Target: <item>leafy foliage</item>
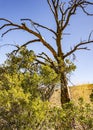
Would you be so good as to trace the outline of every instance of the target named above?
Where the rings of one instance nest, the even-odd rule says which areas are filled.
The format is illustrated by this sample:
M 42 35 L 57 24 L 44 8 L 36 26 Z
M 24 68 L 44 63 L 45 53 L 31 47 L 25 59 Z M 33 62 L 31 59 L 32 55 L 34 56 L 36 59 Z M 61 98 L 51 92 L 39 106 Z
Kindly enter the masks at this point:
M 28 93 L 23 93 L 22 89 L 18 89 L 21 90 L 20 92 L 15 89 L 10 89 L 12 90 L 6 91 L 3 90 L 0 94 L 0 129 L 5 130 L 12 130 L 16 129 L 21 130 L 33 130 L 37 129 L 38 130 L 64 130 L 81 129 L 88 130 L 86 129 L 92 130 L 93 126 L 93 116 L 92 118 L 93 112 L 93 106 L 88 105 L 90 104 L 84 104 L 80 99 L 78 107 L 77 105 L 76 107 L 73 102 L 65 104 L 64 104 L 63 108 L 53 107 L 54 108 L 50 107 L 50 106 L 48 102 L 42 102 L 39 97 L 33 100 L 30 100 L 30 96 L 32 96 Z
M 55 106 L 57 107 L 52 107 L 50 103 L 47 101 L 42 101 L 41 98 L 41 94 L 39 88 L 41 84 L 48 85 L 56 84 L 59 80 L 59 78 L 57 74 L 48 66 L 36 66 L 35 61 L 35 56 L 34 52 L 30 51 L 29 51 L 25 48 L 22 50 L 16 55 L 10 54 L 4 65 L 3 64 L 0 68 L 0 129 L 3 130 L 70 130 L 77 129 L 92 130 L 93 126 L 93 104 L 85 104 L 82 98 L 79 99 L 78 105 L 75 105 L 75 103 L 71 102 L 64 104 L 62 108 Z M 32 59 L 30 60 L 30 62 L 28 58 Z M 26 62 L 21 62 L 24 60 Z M 20 66 L 19 68 L 19 64 L 20 62 Z M 12 60 L 15 59 L 14 61 Z M 65 61 L 68 62 L 70 61 Z

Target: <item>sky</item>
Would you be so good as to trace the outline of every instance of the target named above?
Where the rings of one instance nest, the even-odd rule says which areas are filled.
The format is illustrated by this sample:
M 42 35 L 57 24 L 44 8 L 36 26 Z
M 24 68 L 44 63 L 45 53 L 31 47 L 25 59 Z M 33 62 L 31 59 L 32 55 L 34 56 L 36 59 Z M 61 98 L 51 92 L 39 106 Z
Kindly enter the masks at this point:
M 13 21 L 14 22 L 19 24 L 21 23 L 20 20 L 22 18 L 29 18 L 39 23 L 49 27 L 53 29 L 55 29 L 55 23 L 52 15 L 47 4 L 46 0 L 0 0 L 0 18 L 6 18 Z M 63 48 L 65 53 L 70 50 L 71 46 L 73 48 L 74 45 L 80 42 L 80 40 L 85 40 L 88 38 L 89 34 L 93 29 L 93 17 L 85 16 L 87 15 L 83 14 L 81 10 L 77 10 L 77 14 L 71 18 L 70 23 L 70 24 L 65 31 L 66 33 L 70 33 L 70 35 L 64 35 L 63 40 L 63 44 L 62 42 Z M 71 74 L 70 81 L 75 85 L 89 83 L 93 83 L 93 44 L 91 44 L 87 46 L 89 47 L 88 48 L 92 50 L 88 51 L 78 51 L 75 53 L 76 57 L 75 64 L 77 67 L 75 71 Z M 13 31 L 9 33 L 2 38 L 1 35 L 3 32 L 4 31 L 0 31 L 0 46 L 4 44 L 17 44 L 21 45 L 29 40 L 30 40 L 34 37 L 30 35 L 30 34 L 23 31 Z M 43 52 L 46 52 L 50 57 L 52 56 L 46 48 L 39 43 L 35 43 L 28 46 L 28 48 L 34 50 L 36 54 Z M 4 46 L 6 47 L 0 47 L 0 64 L 2 64 L 6 58 L 6 54 L 10 52 L 15 48 L 8 46 Z M 40 30 L 45 39 L 47 39 L 56 50 L 56 47 L 54 42 L 52 38 L 52 35 L 47 32 L 43 30 Z M 93 12 L 93 5 L 92 7 L 88 7 L 89 12 Z M 0 22 L 0 27 L 3 23 L 4 22 Z M 91 37 L 93 40 L 93 35 Z M 65 1 L 67 2 L 69 0 Z M 31 28 L 33 27 L 31 26 L 30 26 Z

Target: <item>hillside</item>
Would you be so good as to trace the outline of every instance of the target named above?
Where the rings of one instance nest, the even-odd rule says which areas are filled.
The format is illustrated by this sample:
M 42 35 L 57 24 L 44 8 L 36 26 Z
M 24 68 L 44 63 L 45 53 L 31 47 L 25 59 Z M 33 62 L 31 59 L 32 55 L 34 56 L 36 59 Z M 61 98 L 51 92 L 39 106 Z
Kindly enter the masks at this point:
M 89 95 L 90 95 L 93 88 L 93 84 L 85 84 L 81 85 L 70 87 L 71 96 L 72 100 L 74 100 L 76 103 L 80 97 L 84 97 L 83 98 L 86 103 L 89 103 L 90 102 Z M 53 105 L 54 106 L 60 106 L 60 89 L 57 89 L 57 91 L 56 89 L 50 99 L 50 101 Z

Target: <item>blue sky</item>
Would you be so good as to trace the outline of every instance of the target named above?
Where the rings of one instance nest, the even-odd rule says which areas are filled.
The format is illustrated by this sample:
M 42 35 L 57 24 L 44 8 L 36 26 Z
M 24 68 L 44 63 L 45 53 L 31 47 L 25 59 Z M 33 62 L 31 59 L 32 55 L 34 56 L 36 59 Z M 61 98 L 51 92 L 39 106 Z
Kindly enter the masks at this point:
M 47 4 L 46 0 L 0 0 L 0 17 L 6 18 L 11 20 L 17 23 L 20 23 L 20 19 L 23 18 L 30 18 L 35 21 L 54 29 L 55 29 L 55 25 L 54 21 Z M 81 10 L 77 11 L 77 15 L 76 15 L 71 18 L 70 25 L 66 30 L 65 32 L 70 33 L 70 35 L 68 36 L 64 36 L 63 41 L 63 46 L 64 52 L 67 52 L 71 46 L 73 46 L 72 47 L 82 39 L 82 40 L 86 40 L 87 39 L 89 34 L 93 28 L 93 17 L 85 16 L 87 15 L 83 14 Z M 79 51 L 75 53 L 77 58 L 76 59 L 75 63 L 77 67 L 76 71 L 72 73 L 71 80 L 73 84 L 92 83 L 93 83 L 93 44 L 91 44 L 87 47 L 91 49 L 90 51 Z M 0 38 L 0 44 L 20 44 L 20 45 L 33 38 L 30 34 L 26 33 L 23 31 L 17 31 L 9 33 L 2 38 Z M 41 45 L 43 44 L 36 43 L 34 44 L 29 45 L 29 48 L 33 50 L 37 53 L 39 53 L 43 51 L 47 53 L 51 56 L 51 55 L 46 48 Z M 5 59 L 6 58 L 5 54 L 13 50 L 14 48 L 8 46 L 6 47 L 0 48 L 0 63 L 2 63 Z M 52 36 L 48 33 L 46 31 L 42 30 L 41 32 L 45 39 L 49 39 L 47 40 L 55 47 L 54 41 L 52 40 Z M 93 9 L 93 7 L 89 7 L 88 9 L 91 13 Z M 2 34 L 1 30 L 0 32 L 0 36 Z M 93 39 L 93 34 L 92 37 Z

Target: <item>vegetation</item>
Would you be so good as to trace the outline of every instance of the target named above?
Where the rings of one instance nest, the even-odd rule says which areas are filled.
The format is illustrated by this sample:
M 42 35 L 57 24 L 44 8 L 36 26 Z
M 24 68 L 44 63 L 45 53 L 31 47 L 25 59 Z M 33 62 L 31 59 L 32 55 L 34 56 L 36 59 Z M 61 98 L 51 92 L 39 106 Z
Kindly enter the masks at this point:
M 93 89 L 91 94 L 90 95 L 90 99 L 92 103 L 93 101 Z
M 82 97 L 83 97 L 84 103 L 91 103 L 90 99 L 91 99 L 92 97 L 91 95 L 91 98 L 90 97 L 91 94 L 92 96 L 93 86 L 93 84 L 82 84 L 80 85 L 72 86 L 70 87 L 71 99 L 76 103 L 74 104 L 78 104 L 78 99 Z M 55 90 L 52 96 L 51 96 L 49 101 L 52 103 L 52 106 L 59 106 L 60 107 L 61 106 L 59 98 L 60 96 L 60 89 L 55 89 Z
M 86 15 L 93 16 L 87 10 L 88 5 L 92 6 L 93 2 L 90 2 L 86 0 L 69 0 L 67 5 L 60 0 L 47 0 L 47 3 L 53 15 L 55 23 L 56 29 L 54 30 L 35 22 L 30 19 L 21 19 L 22 23 L 20 24 L 16 24 L 9 20 L 4 18 L 0 18 L 0 22 L 3 21 L 1 24 L 0 30 L 4 30 L 2 37 L 9 32 L 15 30 L 23 30 L 29 33 L 35 37 L 35 39 L 31 39 L 31 41 L 28 41 L 24 44 L 20 46 L 15 44 L 16 49 L 12 53 L 7 55 L 7 60 L 0 67 L 0 129 L 3 130 L 76 130 L 93 130 L 93 92 L 89 95 L 91 103 L 85 103 L 82 97 L 78 99 L 77 104 L 71 99 L 69 90 L 68 85 L 68 81 L 67 77 L 70 73 L 76 69 L 76 67 L 73 62 L 68 57 L 75 54 L 73 53 L 78 50 L 88 50 L 88 48 L 83 46 L 93 42 L 91 39 L 91 32 L 89 35 L 88 39 L 80 42 L 76 44 L 73 48 L 66 53 L 64 53 L 63 46 L 63 41 L 62 39 L 65 31 L 69 23 L 72 16 L 76 14 L 77 9 L 81 9 Z M 48 55 L 43 52 L 37 55 L 33 51 L 26 48 L 27 45 L 36 42 L 41 42 L 43 46 L 44 46 L 52 53 L 53 59 L 51 59 Z M 54 108 L 49 100 L 54 91 L 55 87 L 58 82 L 60 85 L 60 95 L 61 107 L 56 106 Z M 56 49 L 46 40 L 43 37 L 40 32 L 39 28 L 45 29 L 54 35 L 53 36 L 56 45 Z M 32 26 L 26 24 L 27 20 Z M 29 28 L 32 27 L 34 28 Z
M 18 55 L 10 54 L 9 54 L 7 59 L 3 65 L 1 65 L 0 70 L 0 129 L 3 130 L 71 130 L 76 129 L 76 130 L 80 129 L 85 130 L 92 130 L 93 126 L 93 104 L 84 103 L 83 99 L 81 97 L 78 102 L 77 100 L 77 104 L 76 104 L 72 101 L 63 105 L 63 107 L 54 106 L 56 107 L 51 106 L 52 102 L 51 103 L 46 100 L 42 100 L 43 96 L 44 98 L 45 93 L 41 93 L 42 87 L 40 89 L 40 84 L 46 85 L 52 83 L 56 84 L 54 83 L 60 80 L 53 81 L 53 74 L 55 78 L 56 77 L 56 73 L 54 73 L 54 71 L 47 67 L 45 70 L 45 66 L 41 66 L 41 67 L 35 64 L 35 55 L 33 51 L 30 51 L 25 48 L 21 49 L 19 53 L 16 54 Z M 92 95 L 91 98 L 92 100 Z
M 68 80 L 67 78 L 68 74 L 76 69 L 76 67 L 72 61 L 71 62 L 69 56 L 74 55 L 75 57 L 74 52 L 75 52 L 79 50 L 88 50 L 88 48 L 83 46 L 93 42 L 93 40 L 91 40 L 91 33 L 89 34 L 88 39 L 81 41 L 73 46 L 66 54 L 64 49 L 63 51 L 63 39 L 64 33 L 70 22 L 72 16 L 74 16 L 77 12 L 77 10 L 81 9 L 85 15 L 86 14 L 88 16 L 92 16 L 93 14 L 89 13 L 89 12 L 87 9 L 88 6 L 92 6 L 93 4 L 93 2 L 92 2 L 88 0 L 69 0 L 67 3 L 60 0 L 47 0 L 47 3 L 53 16 L 55 24 L 55 30 L 52 29 L 48 27 L 33 21 L 32 19 L 28 18 L 21 19 L 22 24 L 17 24 L 5 18 L 0 18 L 0 21 L 4 21 L 1 24 L 0 30 L 2 30 L 4 31 L 2 35 L 3 36 L 11 31 L 16 30 L 23 30 L 28 33 L 34 36 L 35 38 L 28 41 L 20 47 L 20 46 L 16 45 L 17 49 L 16 51 L 20 50 L 20 48 L 29 44 L 37 42 L 41 42 L 43 46 L 44 46 L 49 50 L 53 57 L 53 59 L 52 59 L 46 54 L 44 52 L 39 55 L 36 56 L 36 59 L 37 63 L 47 66 L 53 69 L 58 76 L 60 80 L 60 87 L 61 91 L 60 100 L 62 105 L 70 101 L 70 95 L 68 85 Z M 42 29 L 42 30 L 44 29 L 51 33 L 49 33 L 49 35 L 52 34 L 53 36 L 55 46 L 56 44 L 56 50 L 52 45 L 49 41 L 48 43 L 48 39 L 44 38 L 43 37 L 40 30 Z M 30 24 L 26 24 L 26 22 L 29 22 Z M 52 88 L 50 92 L 53 90 Z M 31 26 L 29 25 L 33 25 Z M 33 26 L 33 28 L 31 27 Z

